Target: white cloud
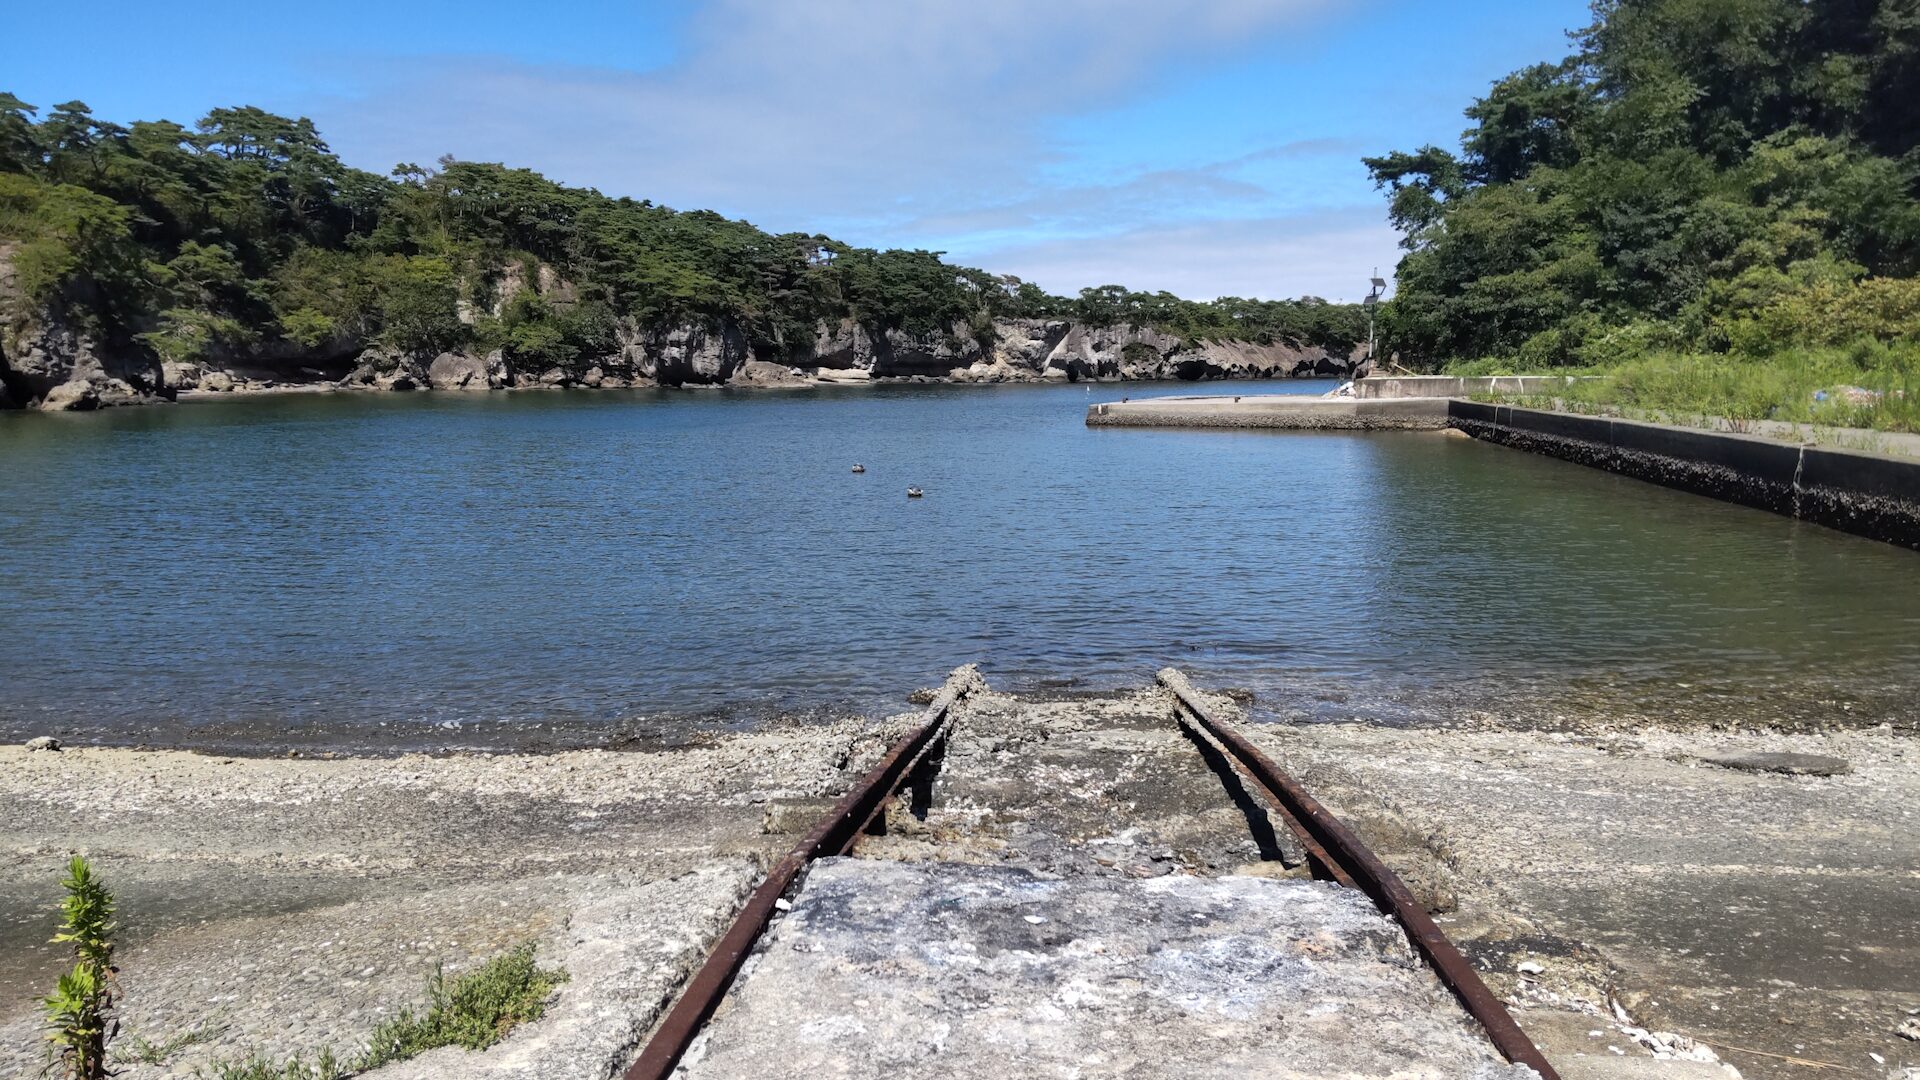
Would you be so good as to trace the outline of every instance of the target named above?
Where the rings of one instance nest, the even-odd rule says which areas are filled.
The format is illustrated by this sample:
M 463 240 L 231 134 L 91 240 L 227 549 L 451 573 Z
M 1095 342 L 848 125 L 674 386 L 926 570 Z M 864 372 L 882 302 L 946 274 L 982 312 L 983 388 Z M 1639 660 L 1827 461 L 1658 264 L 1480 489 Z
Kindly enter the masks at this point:
M 981 252 L 974 261 L 1069 296 L 1084 287 L 1115 283 L 1143 291 L 1166 291 L 1193 299 L 1227 295 L 1272 299 L 1314 294 L 1335 301 L 1356 301 L 1365 294 L 1376 266 L 1388 278 L 1399 256 L 1397 235 L 1371 208 L 1325 214 L 1215 221 L 1141 229 L 1106 237 L 1078 237 Z
M 339 152 L 372 169 L 404 160 L 426 163 L 440 154 L 528 165 L 560 180 L 688 208 L 711 207 L 775 230 L 826 231 L 860 243 L 929 243 L 971 251 L 1032 240 L 1024 250 L 1056 267 L 1136 250 L 1152 236 L 1162 245 L 1217 235 L 1222 227 L 1175 223 L 1236 213 L 1277 217 L 1271 188 L 1243 175 L 1244 167 L 1338 150 L 1325 139 L 1281 146 L 1221 162 L 1170 162 L 1135 176 L 1062 184 L 1047 181 L 1067 159 L 1048 133 L 1049 124 L 1138 96 L 1186 65 L 1226 62 L 1248 47 L 1272 43 L 1331 0 L 809 0 L 805 3 L 709 0 L 693 14 L 675 60 L 650 72 L 533 65 L 500 59 L 456 57 L 379 64 L 363 72 L 360 92 L 314 111 Z M 1235 290 L 1205 273 L 1205 259 L 1188 258 L 1189 272 L 1156 276 L 1208 294 Z M 1091 276 L 1131 282 L 1132 264 Z M 1018 272 L 979 256 L 975 264 Z

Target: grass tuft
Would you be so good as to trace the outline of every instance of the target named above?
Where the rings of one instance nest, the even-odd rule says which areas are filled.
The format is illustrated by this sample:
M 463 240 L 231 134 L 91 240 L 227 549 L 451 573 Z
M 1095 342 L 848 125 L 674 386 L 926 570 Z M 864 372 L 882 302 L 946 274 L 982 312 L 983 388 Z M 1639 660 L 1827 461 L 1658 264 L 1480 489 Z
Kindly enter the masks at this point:
M 124 1041 L 120 1050 L 115 1053 L 115 1061 L 151 1065 L 165 1065 L 185 1048 L 216 1038 L 227 1029 L 223 1026 L 202 1026 L 190 1029 L 157 1042 L 144 1037 L 132 1037 Z
M 336 1057 L 330 1049 L 323 1049 L 315 1057 L 310 1065 L 302 1054 L 296 1054 L 278 1063 L 263 1055 L 256 1055 L 238 1062 L 217 1063 L 212 1066 L 214 1080 L 342 1080 L 352 1074 Z M 196 1069 L 196 1076 L 205 1075 Z
M 376 1028 L 364 1050 L 349 1061 L 341 1061 L 330 1048 L 321 1050 L 310 1063 L 302 1053 L 277 1061 L 259 1053 L 239 1061 L 213 1063 L 210 1080 L 339 1080 L 440 1047 L 453 1046 L 480 1051 L 503 1039 L 514 1027 L 540 1018 L 553 991 L 568 978 L 562 970 L 536 967 L 533 944 L 529 942 L 493 958 L 469 972 L 449 979 L 439 965 L 427 986 L 428 999 L 420 1012 L 408 1007 Z
M 475 1051 L 495 1044 L 517 1025 L 535 1020 L 542 1015 L 549 995 L 567 978 L 559 969 L 543 969 L 535 966 L 533 945 L 528 943 L 496 957 L 472 971 L 449 980 L 438 967 L 428 986 L 428 1001 L 422 1013 L 408 1008 L 376 1028 L 363 1055 L 355 1064 L 357 1071 L 366 1071 L 440 1046 L 458 1046 Z

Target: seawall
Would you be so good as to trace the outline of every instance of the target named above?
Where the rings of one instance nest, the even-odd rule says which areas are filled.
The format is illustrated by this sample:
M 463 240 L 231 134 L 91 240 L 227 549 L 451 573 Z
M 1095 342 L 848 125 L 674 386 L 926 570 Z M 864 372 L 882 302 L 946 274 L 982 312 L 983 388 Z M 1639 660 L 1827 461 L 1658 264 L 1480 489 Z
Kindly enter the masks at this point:
M 1777 441 L 1768 438 L 1437 397 L 1319 397 L 1268 395 L 1170 397 L 1090 405 L 1085 422 L 1090 427 L 1150 427 L 1290 430 L 1458 430 L 1473 437 L 1804 520 L 1854 534 L 1920 550 L 1920 460 Z
M 1689 429 L 1644 422 L 1453 400 L 1447 402 L 1448 424 L 1478 439 L 1548 455 L 1683 490 L 1770 511 L 1898 545 L 1920 549 L 1920 462 L 1870 453 L 1791 444 L 1753 436 Z
M 1352 396 L 1363 399 L 1390 398 L 1439 398 L 1464 397 L 1476 394 L 1499 394 L 1522 395 L 1549 394 L 1563 390 L 1578 377 L 1567 376 L 1488 376 L 1480 377 L 1435 375 L 1401 376 L 1376 374 L 1363 379 L 1356 379 L 1351 385 Z
M 1167 397 L 1090 405 L 1085 423 L 1091 427 L 1159 427 L 1310 430 L 1436 430 L 1449 426 L 1446 398 L 1416 398 L 1371 400 L 1294 395 L 1257 395 L 1242 397 L 1221 395 L 1200 397 Z

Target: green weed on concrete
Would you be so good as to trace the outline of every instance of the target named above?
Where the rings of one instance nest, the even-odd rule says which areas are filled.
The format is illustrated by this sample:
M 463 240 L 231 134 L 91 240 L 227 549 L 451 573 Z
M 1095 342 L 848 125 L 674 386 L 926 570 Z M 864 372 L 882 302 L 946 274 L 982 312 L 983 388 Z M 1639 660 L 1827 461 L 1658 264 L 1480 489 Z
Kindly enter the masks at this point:
M 333 1051 L 322 1049 L 309 1064 L 304 1055 L 296 1054 L 278 1063 L 262 1055 L 257 1055 L 238 1062 L 214 1064 L 212 1075 L 215 1080 L 342 1080 L 353 1073 L 334 1057 Z
M 376 1028 L 363 1051 L 344 1061 L 330 1049 L 321 1050 L 310 1060 L 302 1053 L 277 1061 L 262 1054 L 211 1066 L 210 1080 L 338 1080 L 447 1045 L 478 1051 L 494 1045 L 521 1024 L 539 1019 L 553 991 L 568 978 L 562 970 L 535 966 L 533 945 L 529 942 L 493 958 L 469 972 L 449 978 L 439 966 L 428 982 L 426 1003 L 418 1010 L 408 1007 Z
M 492 959 L 472 971 L 449 980 L 439 968 L 428 984 L 428 1001 L 421 1012 L 408 1009 L 377 1027 L 355 1068 L 366 1071 L 440 1046 L 458 1046 L 475 1051 L 495 1044 L 517 1025 L 539 1019 L 549 996 L 567 978 L 561 970 L 537 968 L 530 942 Z

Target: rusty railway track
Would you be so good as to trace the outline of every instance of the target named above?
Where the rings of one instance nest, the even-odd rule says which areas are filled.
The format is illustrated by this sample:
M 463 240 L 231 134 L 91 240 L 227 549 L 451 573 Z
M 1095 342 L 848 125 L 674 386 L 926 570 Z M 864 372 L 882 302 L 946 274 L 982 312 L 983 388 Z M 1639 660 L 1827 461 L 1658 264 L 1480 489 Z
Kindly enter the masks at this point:
M 850 852 L 863 831 L 878 821 L 902 782 L 946 736 L 953 707 L 960 695 L 949 685 L 920 716 L 918 726 L 889 750 L 790 852 L 774 865 L 662 1020 L 637 1059 L 626 1071 L 622 1080 L 666 1080 L 726 994 L 745 959 L 778 910 L 778 903 L 806 865 L 817 858 Z
M 1158 679 L 1175 697 L 1175 720 L 1224 749 L 1231 763 L 1259 787 L 1304 848 L 1313 875 L 1361 891 L 1402 927 L 1411 943 L 1508 1061 L 1532 1067 L 1544 1080 L 1560 1080 L 1556 1071 L 1396 874 L 1342 822 L 1240 734 L 1211 715 L 1180 673 L 1168 668 Z M 770 871 L 670 1008 L 622 1080 L 667 1080 L 725 996 L 747 957 L 778 911 L 778 904 L 809 863 L 819 858 L 851 853 L 862 835 L 881 826 L 888 807 L 914 772 L 938 752 L 950 732 L 953 711 L 963 694 L 951 681 L 920 716 L 914 729 L 896 743 Z
M 1532 1067 L 1545 1080 L 1559 1080 L 1557 1072 L 1402 881 L 1348 827 L 1245 738 L 1212 716 L 1179 674 L 1170 669 L 1161 673 L 1160 682 L 1175 694 L 1180 722 L 1193 724 L 1226 749 L 1237 767 L 1263 789 L 1306 849 L 1317 876 L 1326 876 L 1366 893 L 1381 911 L 1400 924 L 1414 949 L 1420 953 L 1508 1061 Z

